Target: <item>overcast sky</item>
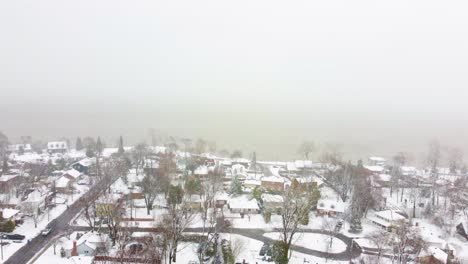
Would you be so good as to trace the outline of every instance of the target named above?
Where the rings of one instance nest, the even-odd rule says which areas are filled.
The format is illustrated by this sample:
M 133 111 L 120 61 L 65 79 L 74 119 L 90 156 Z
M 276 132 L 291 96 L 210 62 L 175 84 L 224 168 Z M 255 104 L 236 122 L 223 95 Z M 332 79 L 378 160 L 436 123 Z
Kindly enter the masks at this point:
M 171 135 L 215 139 L 220 146 L 258 152 L 266 158 L 292 157 L 299 142 L 308 139 L 321 143 L 328 141 L 344 142 L 349 152 L 389 155 L 398 150 L 421 152 L 429 140 L 436 138 L 444 145 L 462 147 L 468 153 L 468 3 L 464 1 L 401 0 L 391 1 L 167 1 L 62 1 L 15 1 L 0 2 L 0 129 L 13 139 L 25 134 L 50 140 L 59 136 L 100 135 L 113 141 L 120 133 L 133 142 L 147 136 L 147 128 L 152 127 Z

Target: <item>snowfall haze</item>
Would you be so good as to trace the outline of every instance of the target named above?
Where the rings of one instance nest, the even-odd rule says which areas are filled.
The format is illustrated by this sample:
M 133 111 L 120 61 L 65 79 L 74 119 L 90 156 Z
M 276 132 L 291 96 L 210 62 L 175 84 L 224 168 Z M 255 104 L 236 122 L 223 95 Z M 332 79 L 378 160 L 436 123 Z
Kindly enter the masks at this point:
M 18 1 L 0 2 L 0 129 L 13 140 L 25 135 L 51 140 L 59 137 L 102 136 L 112 145 L 120 134 L 132 144 L 148 137 L 148 128 L 153 128 L 166 134 L 181 137 L 203 138 L 216 141 L 219 148 L 243 149 L 245 153 L 256 150 L 260 159 L 282 159 L 297 158 L 296 149 L 302 140 L 312 140 L 319 144 L 327 142 L 342 142 L 351 157 L 372 154 L 389 156 L 398 151 L 422 153 L 431 139 L 438 139 L 443 145 L 460 147 L 468 152 L 468 21 L 466 1 L 293 1 L 74 1 Z

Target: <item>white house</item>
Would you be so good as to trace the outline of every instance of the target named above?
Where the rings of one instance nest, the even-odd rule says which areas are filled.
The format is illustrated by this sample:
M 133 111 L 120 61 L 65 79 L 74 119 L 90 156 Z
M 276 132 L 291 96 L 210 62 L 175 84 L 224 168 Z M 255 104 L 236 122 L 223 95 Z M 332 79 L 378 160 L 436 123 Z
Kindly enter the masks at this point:
M 67 171 L 61 176 L 63 176 L 74 182 L 75 181 L 79 180 L 79 178 L 81 175 L 82 174 L 78 171 L 74 169 L 71 169 Z
M 346 211 L 345 210 L 346 207 L 344 202 L 334 200 L 320 199 L 317 203 L 317 214 L 320 215 L 337 216 L 342 214 Z
M 261 199 L 263 203 L 263 207 L 267 210 L 274 211 L 276 211 L 282 208 L 283 202 L 283 198 L 281 195 L 267 194 L 266 193 L 261 195 Z
M 390 230 L 393 226 L 398 225 L 398 222 L 407 220 L 406 219 L 406 217 L 393 210 L 386 210 L 382 211 L 376 212 L 373 214 L 375 215 L 368 218 L 372 223 L 378 226 L 387 230 Z
M 381 167 L 385 166 L 386 160 L 384 158 L 380 157 L 372 156 L 374 157 L 369 157 L 368 160 L 368 164 L 372 166 L 383 166 Z
M 17 153 L 21 151 L 26 152 L 30 152 L 32 151 L 32 147 L 31 144 L 13 144 L 8 146 L 7 149 L 8 152 L 13 152 Z
M 102 234 L 95 232 L 91 231 L 84 234 L 77 233 L 69 240 L 65 238 L 62 242 L 66 257 L 79 256 L 95 256 L 98 251 L 106 248 L 109 244 L 110 240 L 108 234 Z
M 254 199 L 248 199 L 247 196 L 243 195 L 242 196 L 230 198 L 228 202 L 228 207 L 232 213 L 240 213 L 255 214 L 260 212 L 260 209 L 256 200 Z
M 48 142 L 47 147 L 47 151 L 50 153 L 65 153 L 68 151 L 68 147 L 67 142 L 63 141 L 56 141 L 52 142 Z

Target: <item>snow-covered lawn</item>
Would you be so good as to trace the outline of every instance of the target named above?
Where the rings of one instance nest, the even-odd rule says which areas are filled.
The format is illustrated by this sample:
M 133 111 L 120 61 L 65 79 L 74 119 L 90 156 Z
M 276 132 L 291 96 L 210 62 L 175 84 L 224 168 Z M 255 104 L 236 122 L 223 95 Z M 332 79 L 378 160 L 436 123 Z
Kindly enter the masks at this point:
M 273 262 L 263 261 L 261 256 L 259 254 L 260 249 L 263 245 L 263 242 L 253 239 L 248 238 L 243 236 L 231 234 L 222 234 L 222 237 L 226 239 L 231 240 L 231 244 L 235 244 L 236 239 L 242 246 L 241 251 L 236 258 L 236 262 L 242 263 L 244 259 L 247 263 L 270 264 Z M 324 260 L 326 259 L 295 252 L 293 252 L 291 257 L 290 264 L 300 264 L 307 263 L 314 264 L 319 263 L 342 264 L 346 264 L 350 261 L 344 261 Z
M 331 237 L 327 235 L 310 233 L 298 233 L 293 240 L 293 245 L 294 245 L 314 250 L 331 253 L 340 253 L 346 251 L 346 244 L 342 241 L 334 237 L 330 248 L 330 241 Z M 280 239 L 280 233 L 274 232 L 276 233 L 265 233 L 264 236 L 268 238 L 276 240 Z

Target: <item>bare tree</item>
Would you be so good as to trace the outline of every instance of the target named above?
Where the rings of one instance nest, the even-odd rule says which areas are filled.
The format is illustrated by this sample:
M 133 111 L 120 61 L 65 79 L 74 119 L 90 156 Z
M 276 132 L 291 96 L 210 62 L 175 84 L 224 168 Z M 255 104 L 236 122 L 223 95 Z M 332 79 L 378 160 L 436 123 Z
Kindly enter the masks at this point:
M 166 263 L 175 262 L 178 250 L 178 245 L 183 237 L 182 234 L 190 225 L 194 218 L 194 213 L 191 209 L 189 203 L 190 196 L 185 195 L 181 187 L 171 185 L 169 189 L 167 214 L 163 218 L 159 226 L 162 233 L 162 244 L 166 246 L 164 251 Z
M 290 247 L 301 223 L 307 218 L 309 217 L 309 212 L 310 208 L 309 199 L 305 196 L 303 191 L 299 188 L 291 187 L 283 191 L 282 198 L 283 196 L 283 201 L 280 214 L 281 216 L 282 225 L 280 229 L 281 236 L 281 240 L 284 246 L 285 246 L 284 251 L 285 256 L 291 257 Z
M 463 152 L 458 148 L 450 148 L 448 151 L 448 159 L 450 171 L 452 173 L 457 173 L 458 170 L 462 168 L 463 158 Z
M 299 154 L 305 158 L 305 160 L 309 160 L 310 154 L 314 152 L 316 149 L 315 144 L 311 141 L 305 141 L 303 142 L 302 142 L 297 151 L 298 153 Z
M 390 244 L 390 235 L 387 231 L 382 229 L 378 229 L 378 230 L 370 234 L 368 238 L 370 240 L 377 250 L 377 257 L 375 261 L 375 263 L 380 263 L 381 258 L 384 251 Z
M 419 255 L 420 251 L 425 247 L 424 241 L 421 237 L 418 230 L 405 221 L 400 221 L 398 225 L 394 228 L 390 238 L 390 244 L 392 245 L 394 258 L 395 262 L 400 264 L 407 263 L 408 257 L 412 255 L 415 256 Z
M 131 155 L 132 155 L 133 161 L 136 168 L 136 172 L 138 176 L 139 174 L 139 170 L 140 166 L 143 167 L 144 163 L 144 161 L 149 152 L 148 146 L 144 143 L 138 143 L 134 148 Z
M 206 152 L 207 144 L 208 143 L 204 140 L 200 138 L 196 141 L 195 146 L 195 153 L 200 154 Z
M 230 241 L 232 256 L 233 254 L 234 259 L 237 259 L 240 255 L 240 254 L 246 250 L 246 246 L 241 239 L 235 238 Z
M 429 143 L 429 150 L 427 160 L 429 164 L 431 172 L 432 186 L 433 186 L 432 191 L 432 204 L 435 205 L 435 184 L 439 176 L 438 167 L 440 162 L 441 156 L 441 154 L 440 145 L 438 141 L 435 140 Z

